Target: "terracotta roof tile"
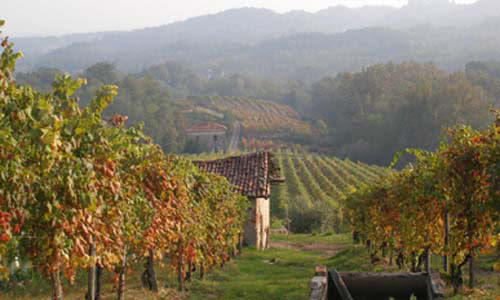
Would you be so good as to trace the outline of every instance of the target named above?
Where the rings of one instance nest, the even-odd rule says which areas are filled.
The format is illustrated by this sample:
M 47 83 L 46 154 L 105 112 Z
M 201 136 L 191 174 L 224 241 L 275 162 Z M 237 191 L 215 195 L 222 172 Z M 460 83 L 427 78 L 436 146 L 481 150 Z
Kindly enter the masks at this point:
M 202 170 L 226 177 L 230 183 L 234 186 L 235 190 L 245 196 L 254 197 L 261 197 L 268 198 L 270 195 L 270 184 L 284 180 L 279 178 L 279 169 L 273 161 L 271 152 L 260 152 L 251 154 L 226 158 L 212 161 L 195 161 L 194 164 Z
M 188 132 L 199 132 L 222 131 L 226 131 L 227 129 L 227 127 L 223 125 L 213 122 L 205 122 L 207 123 L 202 123 L 193 125 L 193 126 L 186 130 Z

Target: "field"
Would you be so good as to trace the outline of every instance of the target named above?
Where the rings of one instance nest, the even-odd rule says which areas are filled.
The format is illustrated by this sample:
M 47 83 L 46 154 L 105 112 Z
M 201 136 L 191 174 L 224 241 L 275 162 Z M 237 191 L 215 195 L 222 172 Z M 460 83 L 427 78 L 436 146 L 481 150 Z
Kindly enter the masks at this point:
M 282 172 L 282 176 L 286 178 L 286 182 L 274 188 L 271 201 L 273 215 L 282 218 L 286 216 L 287 211 L 294 208 L 312 208 L 316 206 L 325 206 L 332 209 L 336 209 L 340 207 L 346 194 L 354 189 L 372 182 L 382 175 L 389 171 L 385 168 L 363 164 L 328 156 L 308 153 L 304 151 L 278 150 L 274 152 L 276 159 L 280 166 Z
M 212 97 L 196 97 L 179 100 L 182 105 L 198 111 L 202 108 L 215 112 L 229 115 L 242 122 L 245 137 L 251 137 L 258 136 L 264 138 L 279 138 L 290 134 L 309 135 L 313 133 L 313 129 L 309 123 L 301 120 L 299 114 L 290 107 L 286 105 L 264 100 L 249 99 L 241 97 L 221 97 L 216 96 Z

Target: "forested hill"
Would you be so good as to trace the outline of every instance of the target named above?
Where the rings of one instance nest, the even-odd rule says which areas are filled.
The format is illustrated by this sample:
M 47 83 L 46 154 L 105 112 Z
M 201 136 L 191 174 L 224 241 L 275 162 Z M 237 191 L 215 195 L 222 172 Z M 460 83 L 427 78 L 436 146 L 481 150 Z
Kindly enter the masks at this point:
M 498 0 L 480 0 L 470 5 L 457 5 L 446 0 L 410 0 L 408 5 L 398 9 L 388 6 L 366 6 L 358 8 L 350 8 L 340 5 L 324 9 L 314 13 L 302 11 L 293 11 L 281 14 L 265 9 L 248 8 L 234 9 L 215 14 L 196 17 L 166 25 L 127 32 L 107 32 L 83 34 L 73 34 L 60 37 L 36 38 L 23 38 L 15 39 L 17 47 L 29 52 L 34 48 L 42 51 L 68 45 L 72 43 L 85 42 L 110 36 L 115 37 L 126 35 L 132 38 L 159 38 L 163 41 L 175 42 L 184 41 L 206 41 L 248 43 L 295 33 L 312 32 L 333 33 L 352 29 L 376 26 L 384 26 L 396 28 L 406 28 L 421 24 L 469 26 L 480 23 L 486 18 L 499 15 Z
M 395 153 L 408 147 L 432 149 L 437 145 L 445 127 L 463 123 L 482 129 L 491 122 L 490 107 L 500 107 L 500 64 L 491 61 L 468 63 L 466 72 L 447 73 L 434 65 L 408 62 L 399 64 L 390 63 L 373 65 L 360 72 L 344 73 L 334 77 L 325 77 L 309 85 L 298 81 L 274 80 L 255 80 L 237 75 L 208 80 L 189 69 L 174 63 L 157 65 L 136 74 L 119 73 L 111 63 L 101 63 L 94 65 L 77 76 L 88 78 L 88 84 L 77 92 L 82 106 L 90 102 L 90 96 L 103 84 L 119 85 L 118 96 L 105 112 L 106 117 L 117 113 L 129 116 L 129 124 L 144 122 L 146 132 L 167 152 L 181 152 L 186 150 L 185 130 L 192 122 L 205 121 L 221 122 L 230 127 L 236 120 L 243 123 L 243 137 L 261 140 L 271 140 L 276 144 L 302 144 L 308 150 L 385 166 L 390 163 Z M 42 69 L 35 72 L 16 74 L 17 83 L 32 85 L 43 91 L 48 91 L 54 75 L 62 71 L 52 69 Z
M 47 51 L 56 47 L 67 46 L 73 43 L 86 42 L 90 40 L 99 40 L 103 38 L 114 40 L 134 40 L 149 43 L 157 41 L 161 44 L 188 41 L 193 41 L 205 43 L 219 42 L 231 42 L 245 44 L 249 44 L 272 38 L 303 32 L 338 32 L 350 29 L 371 26 L 375 24 L 395 10 L 394 8 L 381 6 L 365 7 L 357 9 L 351 9 L 341 6 L 337 6 L 314 13 L 310 13 L 303 11 L 293 11 L 282 15 L 266 9 L 247 8 L 233 9 L 215 14 L 191 18 L 187 20 L 157 27 L 148 28 L 127 32 L 107 32 L 92 34 L 76 34 L 59 37 L 39 38 L 25 38 L 13 39 L 19 48 L 29 52 L 34 48 Z
M 168 61 L 175 61 L 190 64 L 203 74 L 211 72 L 216 75 L 239 73 L 259 77 L 278 77 L 313 81 L 323 76 L 344 71 L 355 71 L 366 65 L 381 62 L 411 60 L 426 62 L 431 61 L 448 70 L 461 69 L 469 60 L 485 60 L 499 58 L 500 48 L 500 26 L 495 26 L 500 20 L 500 5 L 497 1 L 483 0 L 468 6 L 449 4 L 446 0 L 432 1 L 432 6 L 425 0 L 414 0 L 407 6 L 400 9 L 385 7 L 367 7 L 356 9 L 337 6 L 314 13 L 295 11 L 284 14 L 278 14 L 268 10 L 251 8 L 235 9 L 213 15 L 198 17 L 164 26 L 125 32 L 115 32 L 33 40 L 27 39 L 13 40 L 28 54 L 17 67 L 21 72 L 43 67 L 54 67 L 71 72 L 78 72 L 99 61 L 113 61 L 122 72 L 140 71 L 149 66 Z M 449 26 L 453 22 L 458 25 Z

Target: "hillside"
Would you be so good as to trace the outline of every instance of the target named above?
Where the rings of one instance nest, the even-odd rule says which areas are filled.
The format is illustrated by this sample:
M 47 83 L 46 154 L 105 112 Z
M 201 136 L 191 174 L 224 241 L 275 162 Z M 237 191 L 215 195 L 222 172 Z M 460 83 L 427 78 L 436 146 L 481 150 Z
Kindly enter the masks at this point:
M 309 209 L 322 208 L 326 214 L 334 212 L 335 216 L 346 194 L 357 188 L 370 183 L 389 171 L 385 168 L 353 162 L 349 160 L 342 160 L 335 157 L 313 154 L 302 151 L 277 150 L 275 154 L 282 170 L 282 174 L 286 179 L 286 183 L 278 186 L 274 189 L 272 197 L 272 205 L 273 215 L 280 218 L 285 218 L 288 210 L 293 227 L 295 221 L 293 216 Z M 333 220 L 326 220 L 332 216 L 322 215 L 324 224 L 316 224 L 324 226 Z
M 263 100 L 248 99 L 243 97 L 225 97 L 214 96 L 210 97 L 193 97 L 176 101 L 191 111 L 212 115 L 219 118 L 218 113 L 242 122 L 243 128 L 243 135 L 248 138 L 256 137 L 263 138 L 285 138 L 291 135 L 308 135 L 313 134 L 313 127 L 308 123 L 301 120 L 299 114 L 289 106 L 269 101 Z
M 83 34 L 72 34 L 59 37 L 35 38 L 17 38 L 13 41 L 22 43 L 24 49 L 35 49 L 43 53 L 55 47 L 64 47 L 74 43 L 78 43 L 101 40 L 104 36 L 108 41 L 108 45 L 134 37 L 142 42 L 147 41 L 150 46 L 154 43 L 175 43 L 184 41 L 243 43 L 253 43 L 267 39 L 300 32 L 339 32 L 347 29 L 365 27 L 375 24 L 383 18 L 396 10 L 392 7 L 384 6 L 369 6 L 356 9 L 351 9 L 344 6 L 335 6 L 313 13 L 302 11 L 296 11 L 280 14 L 268 9 L 248 8 L 231 9 L 219 13 L 190 18 L 184 21 L 180 21 L 165 25 L 126 32 L 107 32 Z
M 444 0 L 414 0 L 400 9 L 389 6 L 376 5 L 351 8 L 340 5 L 329 7 L 314 13 L 298 10 L 280 14 L 271 10 L 248 7 L 228 10 L 219 13 L 195 17 L 165 25 L 126 32 L 122 31 L 64 35 L 59 37 L 33 38 L 17 38 L 13 40 L 26 51 L 43 53 L 55 48 L 65 47 L 73 43 L 80 43 L 100 40 L 104 38 L 117 41 L 121 39 L 134 38 L 143 41 L 151 41 L 160 38 L 159 42 L 168 41 L 172 43 L 184 41 L 251 43 L 295 33 L 316 32 L 331 33 L 374 26 L 385 26 L 394 28 L 409 27 L 420 24 L 431 24 L 445 26 L 455 24 L 466 27 L 482 22 L 486 18 L 500 15 L 498 0 L 481 0 L 469 5 L 460 5 Z M 463 21 L 458 24 L 457 20 Z
M 450 27 L 442 28 L 429 25 L 415 27 L 411 29 L 393 29 L 381 27 L 348 30 L 340 33 L 297 33 L 267 40 L 251 45 L 224 42 L 180 41 L 175 43 L 168 41 L 152 45 L 149 40 L 139 42 L 132 36 L 115 39 L 110 37 L 94 42 L 83 42 L 56 49 L 42 56 L 36 57 L 30 56 L 20 61 L 18 71 L 26 71 L 44 67 L 52 67 L 71 72 L 80 72 L 93 64 L 103 61 L 113 62 L 123 72 L 137 72 L 155 64 L 172 61 L 190 66 L 199 74 L 205 76 L 211 73 L 217 77 L 236 73 L 257 78 L 284 78 L 312 82 L 324 76 L 347 71 L 356 71 L 365 66 L 377 63 L 410 61 L 425 62 L 431 61 L 447 70 L 461 70 L 470 60 L 485 60 L 500 59 L 498 54 L 500 49 L 499 28 L 496 19 L 491 18 L 477 26 L 465 29 Z M 154 44 L 158 40 L 153 37 Z
M 170 61 L 176 61 L 196 66 L 196 71 L 205 74 L 210 70 L 218 69 L 225 73 L 239 73 L 256 76 L 273 77 L 282 77 L 305 80 L 313 80 L 332 73 L 357 70 L 367 65 L 381 62 L 411 60 L 426 62 L 431 61 L 450 70 L 462 69 L 467 61 L 498 58 L 499 40 L 498 27 L 490 26 L 500 14 L 499 2 L 483 0 L 471 5 L 456 5 L 443 2 L 426 5 L 414 4 L 399 9 L 371 6 L 354 9 L 337 6 L 314 13 L 296 11 L 280 14 L 264 9 L 246 8 L 234 9 L 212 15 L 202 16 L 162 26 L 125 32 L 108 32 L 33 39 L 25 38 L 12 40 L 28 54 L 20 63 L 18 70 L 27 71 L 42 67 L 54 67 L 70 72 L 78 72 L 99 61 L 109 61 L 115 63 L 121 71 L 138 72 L 149 66 Z M 308 35 L 313 33 L 317 41 L 313 43 Z

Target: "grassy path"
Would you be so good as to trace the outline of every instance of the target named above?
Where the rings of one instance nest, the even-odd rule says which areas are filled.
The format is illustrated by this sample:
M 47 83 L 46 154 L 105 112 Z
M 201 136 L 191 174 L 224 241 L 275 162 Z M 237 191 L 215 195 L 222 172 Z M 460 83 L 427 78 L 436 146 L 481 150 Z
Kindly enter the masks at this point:
M 227 265 L 223 271 L 215 271 L 206 280 L 193 282 L 190 286 L 190 299 L 199 300 L 205 299 L 230 300 L 234 299 L 257 300 L 301 300 L 308 299 L 309 293 L 308 283 L 314 272 L 314 267 L 318 264 L 333 266 L 340 270 L 352 270 L 367 271 L 371 270 L 371 266 L 364 263 L 370 261 L 363 248 L 352 248 L 344 249 L 346 245 L 344 236 L 325 236 L 321 237 L 308 235 L 301 235 L 290 237 L 284 236 L 274 236 L 273 243 L 274 247 L 266 251 L 258 251 L 252 248 L 246 249 L 243 255 Z M 327 244 L 326 241 L 340 240 L 339 244 Z M 312 239 L 321 242 L 314 244 L 308 243 Z
M 325 256 L 331 257 L 335 255 L 341 251 L 345 249 L 345 247 L 341 245 L 337 245 L 315 244 L 308 244 L 291 242 L 283 241 L 274 241 L 270 243 L 270 248 L 283 249 L 292 249 L 302 251 L 314 251 L 322 253 Z
M 303 300 L 308 299 L 308 282 L 313 277 L 314 267 L 318 264 L 326 265 L 330 269 L 334 268 L 340 271 L 394 271 L 383 264 L 375 265 L 370 264 L 370 259 L 364 247 L 352 245 L 350 235 L 314 234 L 302 234 L 300 235 L 272 235 L 272 242 L 274 247 L 266 251 L 258 251 L 254 248 L 245 248 L 243 255 L 228 263 L 222 270 L 218 269 L 213 271 L 203 280 L 195 279 L 186 285 L 187 291 L 181 295 L 175 291 L 176 285 L 175 276 L 168 272 L 167 268 L 157 268 L 159 283 L 161 287 L 159 295 L 155 295 L 141 288 L 140 275 L 143 265 L 136 265 L 136 271 L 127 274 L 127 286 L 125 296 L 125 300 L 233 300 L 237 299 L 254 300 Z M 500 295 L 500 274 L 481 270 L 478 274 L 478 289 L 444 299 L 451 300 L 500 300 L 496 295 Z M 50 286 L 46 283 L 38 287 L 43 290 L 30 292 L 20 290 L 15 293 L 7 293 L 0 291 L 0 300 L 14 299 L 31 300 L 50 300 Z M 78 277 L 74 286 L 65 286 L 65 300 L 72 300 L 83 299 L 86 285 L 85 274 L 81 273 Z M 105 272 L 102 300 L 116 299 L 116 294 L 113 289 L 112 273 Z M 490 265 L 490 261 L 481 260 L 481 264 Z M 440 260 L 435 262 L 440 265 Z

